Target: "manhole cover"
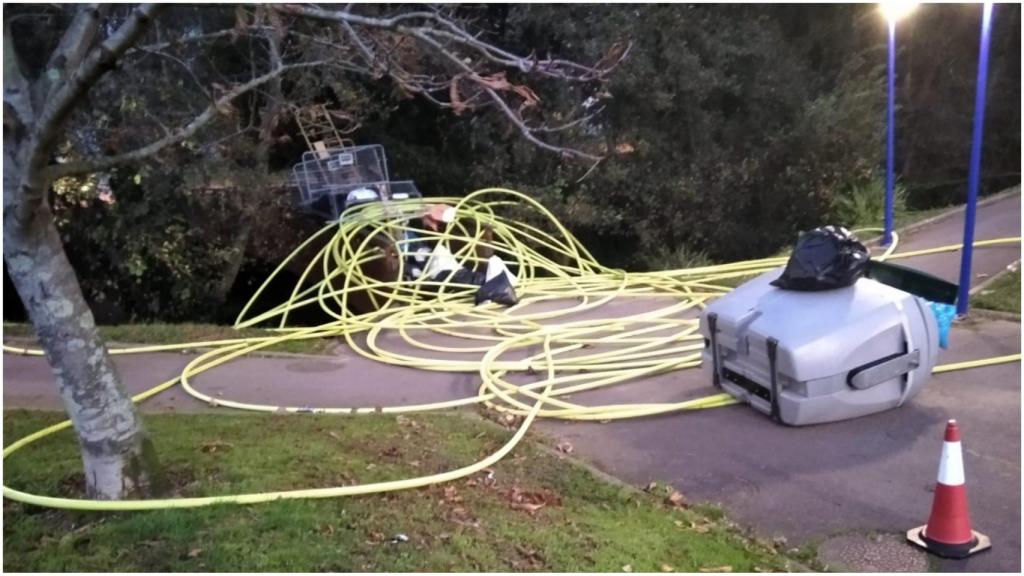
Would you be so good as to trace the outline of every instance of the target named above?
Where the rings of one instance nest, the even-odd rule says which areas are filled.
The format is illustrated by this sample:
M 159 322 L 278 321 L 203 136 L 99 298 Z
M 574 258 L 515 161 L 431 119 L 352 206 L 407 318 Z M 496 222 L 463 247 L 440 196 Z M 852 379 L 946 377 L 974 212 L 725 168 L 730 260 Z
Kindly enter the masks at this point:
M 821 563 L 828 565 L 830 570 L 858 572 L 924 572 L 928 570 L 928 561 L 925 554 L 909 545 L 903 535 L 878 534 L 874 535 L 847 535 L 831 538 L 820 545 L 818 549 L 818 558 Z

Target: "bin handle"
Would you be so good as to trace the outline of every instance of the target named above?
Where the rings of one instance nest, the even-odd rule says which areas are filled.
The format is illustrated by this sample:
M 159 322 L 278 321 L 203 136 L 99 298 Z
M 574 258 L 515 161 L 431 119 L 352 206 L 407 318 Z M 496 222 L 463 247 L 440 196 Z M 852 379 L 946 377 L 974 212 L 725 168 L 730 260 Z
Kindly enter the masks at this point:
M 920 363 L 920 350 L 915 350 L 911 352 L 892 355 L 860 367 L 850 372 L 847 379 L 849 385 L 859 390 L 868 389 L 898 376 L 906 374 L 917 368 Z

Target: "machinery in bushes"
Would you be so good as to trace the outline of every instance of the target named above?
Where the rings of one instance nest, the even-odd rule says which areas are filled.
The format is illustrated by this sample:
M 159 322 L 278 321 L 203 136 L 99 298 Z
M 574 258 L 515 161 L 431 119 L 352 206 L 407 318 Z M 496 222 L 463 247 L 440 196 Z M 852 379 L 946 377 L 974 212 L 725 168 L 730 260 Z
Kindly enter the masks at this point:
M 291 178 L 297 193 L 296 204 L 303 211 L 325 223 L 336 222 L 346 217 L 346 210 L 366 203 L 384 203 L 422 199 L 422 193 L 412 180 L 392 180 L 384 147 L 378 144 L 356 145 L 348 136 L 358 127 L 349 115 L 328 110 L 321 104 L 294 110 L 295 117 L 309 148 L 293 168 Z M 417 219 L 409 219 L 407 229 L 372 235 L 369 242 L 381 251 L 382 258 L 359 264 L 365 274 L 381 282 L 414 279 L 423 265 L 423 252 L 427 239 L 413 230 L 418 224 Z M 373 295 L 357 292 L 350 295 L 350 306 L 358 313 L 377 308 Z M 476 252 L 477 259 L 483 261 L 491 255 L 488 249 L 481 247 Z M 490 238 L 490 230 L 483 230 L 484 241 Z M 363 241 L 366 237 L 352 238 L 349 243 Z M 348 125 L 339 127 L 339 120 Z M 405 260 L 405 267 L 399 262 Z

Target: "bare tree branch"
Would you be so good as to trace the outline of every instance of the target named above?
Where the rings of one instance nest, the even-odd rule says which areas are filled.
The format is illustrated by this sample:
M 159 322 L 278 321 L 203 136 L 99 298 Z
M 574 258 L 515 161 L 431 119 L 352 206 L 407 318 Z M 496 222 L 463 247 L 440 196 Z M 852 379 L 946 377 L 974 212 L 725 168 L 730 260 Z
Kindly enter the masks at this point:
M 376 18 L 357 15 L 348 10 L 334 11 L 303 5 L 275 5 L 276 10 L 291 14 L 375 28 L 390 29 L 407 34 L 414 31 L 447 39 L 466 47 L 472 48 L 493 63 L 527 72 L 535 72 L 546 76 L 579 81 L 592 81 L 605 76 L 628 55 L 632 45 L 627 45 L 620 55 L 607 64 L 593 67 L 563 59 L 549 59 L 539 60 L 516 55 L 490 43 L 483 42 L 455 23 L 436 12 L 410 12 L 387 18 Z M 434 23 L 445 29 L 421 26 L 413 28 L 400 24 L 405 21 L 418 19 Z M 576 71 L 576 75 L 568 73 L 568 69 Z
M 372 69 L 375 65 L 376 57 L 370 48 L 364 43 L 355 30 L 348 22 L 342 22 L 342 25 L 346 32 L 363 56 L 368 67 Z
M 77 13 L 62 37 L 57 47 L 52 53 L 40 79 L 36 83 L 34 96 L 37 102 L 41 102 L 50 96 L 75 70 L 85 57 L 92 45 L 99 27 L 100 18 L 109 7 L 96 4 L 84 4 L 79 6 Z
M 191 79 L 199 91 L 203 93 L 208 101 L 213 101 L 214 99 L 211 93 L 196 75 L 191 66 L 174 55 L 158 50 L 150 50 L 139 48 L 138 50 L 143 51 L 149 54 L 169 60 L 177 65 L 184 70 L 185 74 Z
M 523 137 L 540 148 L 557 153 L 563 156 L 581 158 L 594 161 L 599 161 L 602 157 L 571 148 L 557 146 L 543 141 L 534 134 L 521 118 L 495 90 L 483 82 L 479 75 L 468 65 L 433 39 L 420 32 L 412 31 L 413 36 L 432 47 L 456 66 L 466 72 L 468 77 L 478 82 L 494 103 L 512 124 L 518 128 Z
M 71 77 L 58 88 L 47 100 L 45 106 L 36 120 L 26 153 L 23 178 L 18 187 L 23 199 L 18 205 L 17 219 L 28 218 L 43 199 L 48 182 L 45 174 L 50 154 L 60 133 L 60 129 L 77 102 L 100 77 L 115 64 L 119 57 L 140 38 L 154 16 L 163 8 L 159 4 L 145 4 L 134 10 L 125 22 L 99 46 L 91 51 Z
M 354 26 L 391 30 L 416 39 L 463 73 L 444 83 L 457 82 L 459 77 L 464 77 L 476 83 L 495 105 L 528 141 L 541 148 L 565 156 L 597 161 L 602 157 L 571 148 L 557 146 L 541 140 L 500 94 L 477 73 L 464 59 L 442 44 L 442 39 L 479 53 L 492 63 L 531 73 L 568 80 L 587 81 L 601 78 L 624 58 L 630 49 L 626 47 L 610 65 L 601 68 L 589 67 L 566 60 L 549 59 L 541 60 L 520 57 L 479 39 L 437 12 L 410 12 L 387 18 L 376 18 L 357 15 L 348 10 L 334 11 L 306 5 L 279 5 L 274 8 L 284 13 L 339 23 L 353 40 L 370 67 L 376 67 L 378 55 L 359 38 Z M 392 67 L 388 57 L 389 65 L 386 73 L 404 89 L 423 96 L 433 103 L 450 108 L 463 109 L 467 105 L 462 102 L 444 103 L 430 93 L 435 90 L 416 83 L 405 70 L 398 66 Z M 416 19 L 439 27 L 423 25 L 417 26 L 402 24 Z M 553 129 L 539 130 L 551 133 Z
M 550 144 L 536 137 L 533 132 L 522 120 L 517 113 L 510 108 L 505 100 L 498 95 L 493 89 L 487 87 L 483 90 L 490 96 L 492 100 L 511 122 L 519 129 L 524 138 L 543 149 L 558 153 L 563 156 L 581 158 L 594 161 L 600 161 L 602 157 L 577 150 L 572 148 L 562 147 Z
M 111 156 L 87 158 L 82 160 L 53 166 L 48 170 L 48 176 L 52 178 L 103 171 L 119 164 L 138 161 L 154 155 L 169 146 L 179 143 L 192 136 L 213 120 L 219 112 L 236 98 L 290 70 L 325 65 L 325 60 L 284 65 L 234 88 L 220 97 L 186 125 L 173 131 L 167 136 L 130 152 Z
M 4 121 L 5 129 L 9 126 L 25 129 L 32 124 L 34 116 L 34 108 L 31 96 L 31 87 L 23 72 L 20 60 L 13 46 L 13 37 L 9 28 L 9 22 L 4 22 L 3 42 L 4 114 Z
M 536 127 L 528 126 L 532 133 L 552 133 L 564 131 L 583 124 L 599 115 L 603 111 L 603 107 L 593 112 L 556 126 L 547 126 L 547 125 Z
M 215 40 L 227 37 L 237 37 L 240 32 L 258 31 L 265 30 L 271 27 L 259 25 L 251 25 L 241 29 L 237 28 L 230 28 L 199 35 L 179 37 L 167 42 L 160 42 L 137 47 L 128 51 L 129 55 L 137 51 L 144 52 L 150 52 L 164 50 L 181 46 Z

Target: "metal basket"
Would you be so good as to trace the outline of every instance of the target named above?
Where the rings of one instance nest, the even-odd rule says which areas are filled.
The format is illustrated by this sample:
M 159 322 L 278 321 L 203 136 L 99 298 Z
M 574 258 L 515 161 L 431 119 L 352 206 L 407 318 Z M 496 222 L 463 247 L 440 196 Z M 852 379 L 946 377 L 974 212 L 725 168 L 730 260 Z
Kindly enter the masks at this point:
M 363 145 L 304 152 L 300 163 L 294 166 L 292 172 L 293 182 L 298 190 L 298 203 L 302 208 L 328 220 L 337 220 L 348 207 L 368 202 L 422 197 L 413 181 L 390 181 L 388 172 L 386 155 L 382 145 Z

